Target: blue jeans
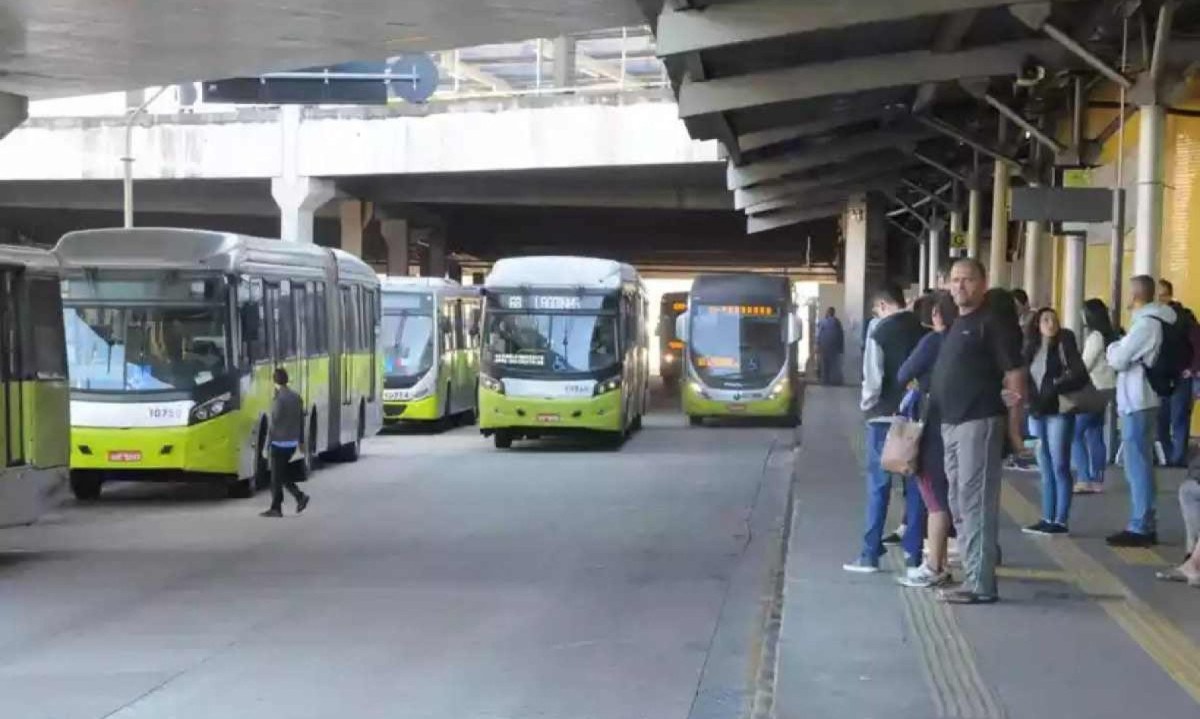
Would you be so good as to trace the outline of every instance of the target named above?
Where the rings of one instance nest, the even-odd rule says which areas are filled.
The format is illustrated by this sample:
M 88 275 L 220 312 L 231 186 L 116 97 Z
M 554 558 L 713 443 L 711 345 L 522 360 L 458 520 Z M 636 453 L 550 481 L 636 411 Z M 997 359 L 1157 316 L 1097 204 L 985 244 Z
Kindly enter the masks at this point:
M 1072 451 L 1072 464 L 1080 482 L 1102 483 L 1108 461 L 1108 451 L 1104 437 L 1105 413 L 1100 413 L 1076 415 Z
M 1043 520 L 1065 526 L 1068 524 L 1073 490 L 1070 468 L 1071 446 L 1074 434 L 1075 416 L 1068 413 L 1033 418 L 1037 435 L 1040 439 L 1037 452 L 1037 462 L 1041 477 Z
M 1153 461 L 1156 409 L 1149 409 L 1121 416 L 1121 429 L 1123 445 L 1123 459 L 1125 477 L 1130 487 L 1131 501 L 1131 516 L 1127 527 L 1128 531 L 1144 534 L 1156 531 L 1156 514 L 1155 510 L 1156 490 Z
M 880 465 L 882 452 L 890 425 L 883 423 L 867 423 L 865 434 L 867 464 L 866 471 L 866 526 L 860 558 L 869 564 L 877 564 L 884 551 L 882 540 L 890 499 L 892 475 L 884 471 Z M 905 532 L 902 543 L 909 566 L 917 566 L 921 563 L 926 517 L 926 511 L 914 477 L 904 476 L 906 509 Z
M 1162 444 L 1168 465 L 1182 467 L 1187 465 L 1191 420 L 1194 400 L 1193 393 L 1193 385 L 1189 378 L 1180 381 L 1171 397 L 1164 397 L 1158 411 L 1158 441 Z

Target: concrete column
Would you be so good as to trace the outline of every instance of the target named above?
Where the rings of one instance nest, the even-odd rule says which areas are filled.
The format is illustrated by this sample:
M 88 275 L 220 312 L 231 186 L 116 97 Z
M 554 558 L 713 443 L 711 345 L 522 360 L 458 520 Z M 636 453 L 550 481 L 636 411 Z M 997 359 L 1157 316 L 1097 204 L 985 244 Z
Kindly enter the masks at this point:
M 423 267 L 423 276 L 443 278 L 447 275 L 447 265 L 446 246 L 444 234 L 439 230 L 434 230 L 429 234 L 427 250 Z
M 928 243 L 928 275 L 929 287 L 936 289 L 941 289 L 942 285 L 940 281 L 941 263 L 941 258 L 943 243 L 943 223 L 935 216 L 932 220 Z
M 955 236 L 963 232 L 964 223 L 962 210 L 953 210 L 949 216 L 949 235 L 946 240 L 948 246 Z M 956 250 L 950 246 L 950 256 L 955 256 Z
M 982 191 L 974 184 L 969 192 L 968 201 L 969 208 L 968 215 L 967 242 L 967 256 L 976 259 L 980 258 L 980 250 L 982 215 Z
M 1159 271 L 1159 252 L 1162 230 L 1162 218 L 1164 187 L 1164 164 L 1163 160 L 1166 111 L 1162 105 L 1139 107 L 1140 130 L 1138 152 L 1137 202 L 1133 270 L 1135 275 L 1147 275 L 1157 278 Z
M 576 63 L 576 40 L 568 36 L 560 36 L 554 40 L 553 49 L 554 56 L 553 63 L 553 75 L 555 87 L 560 88 L 572 87 L 575 83 Z
M 363 258 L 363 238 L 365 207 L 362 201 L 352 199 L 339 202 L 339 209 L 341 232 L 341 249 L 359 258 Z
M 886 207 L 874 195 L 855 195 L 848 202 L 845 218 L 845 263 L 844 280 L 845 288 L 843 320 L 846 331 L 845 376 L 848 383 L 860 383 L 862 375 L 862 345 L 864 328 L 870 317 L 870 295 L 886 280 Z
M 1083 305 L 1085 300 L 1086 244 L 1086 236 L 1073 234 L 1065 236 L 1066 248 L 1064 267 L 1064 311 L 1063 324 L 1081 339 Z
M 1022 288 L 1028 293 L 1032 307 L 1040 307 L 1045 305 L 1048 293 L 1042 283 L 1041 260 L 1044 228 L 1041 222 L 1025 222 L 1025 237 Z
M 409 239 L 410 235 L 408 221 L 401 219 L 385 219 L 380 222 L 380 231 L 387 247 L 387 275 L 400 277 L 410 275 L 410 248 Z
M 1009 285 L 1007 273 L 1008 221 L 1008 211 L 1007 206 L 1010 184 L 1010 170 L 1006 163 L 996 162 L 993 180 L 993 194 L 991 236 L 989 263 L 989 276 L 994 286 L 1001 287 Z
M 271 185 L 272 196 L 280 209 L 280 235 L 283 240 L 300 243 L 313 243 L 315 212 L 336 195 L 336 188 L 332 182 L 309 177 L 297 177 L 290 180 L 278 177 L 272 178 Z
M 929 280 L 929 271 L 930 265 L 928 257 L 929 255 L 929 246 L 927 241 L 919 242 L 919 248 L 920 252 L 919 256 L 918 279 L 918 292 L 922 293 L 931 286 Z

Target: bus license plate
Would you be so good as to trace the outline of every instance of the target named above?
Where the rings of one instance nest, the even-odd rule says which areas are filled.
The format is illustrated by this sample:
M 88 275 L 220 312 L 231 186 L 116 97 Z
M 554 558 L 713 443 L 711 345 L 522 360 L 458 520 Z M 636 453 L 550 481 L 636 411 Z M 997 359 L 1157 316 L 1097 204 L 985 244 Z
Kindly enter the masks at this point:
M 551 413 L 542 413 L 537 416 L 537 421 L 543 423 L 556 423 L 560 421 L 560 415 Z
M 140 462 L 142 459 L 142 453 L 139 451 L 110 451 L 108 454 L 108 460 L 111 462 L 123 463 Z
M 729 405 L 729 410 L 732 412 L 742 412 L 746 411 L 747 407 L 745 404 L 738 403 L 734 403 Z

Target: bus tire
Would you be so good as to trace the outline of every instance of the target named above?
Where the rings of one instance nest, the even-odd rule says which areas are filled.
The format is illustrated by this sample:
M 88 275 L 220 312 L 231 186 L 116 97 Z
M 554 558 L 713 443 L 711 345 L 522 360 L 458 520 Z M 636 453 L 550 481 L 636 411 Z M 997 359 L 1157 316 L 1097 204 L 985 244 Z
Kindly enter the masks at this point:
M 70 487 L 75 498 L 80 501 L 94 501 L 100 498 L 102 486 L 102 480 L 101 476 L 82 473 L 77 471 L 71 471 L 69 478 Z
M 270 472 L 271 472 L 269 456 L 267 453 L 268 431 L 265 420 L 260 426 L 257 442 L 255 446 L 256 453 L 254 474 L 247 481 L 249 496 L 259 490 L 269 487 L 271 479 Z
M 227 494 L 230 499 L 248 499 L 253 497 L 256 493 L 257 488 L 255 478 L 245 478 L 243 479 L 235 478 L 228 481 L 227 488 Z
M 494 448 L 502 450 L 511 449 L 513 442 L 513 438 L 511 434 L 506 431 L 500 430 L 493 435 Z
M 631 425 L 630 429 L 633 431 L 640 431 L 643 427 L 643 416 L 639 413 L 634 419 Z
M 703 425 L 703 418 L 699 416 L 695 415 L 688 415 L 689 426 L 694 427 L 699 427 Z

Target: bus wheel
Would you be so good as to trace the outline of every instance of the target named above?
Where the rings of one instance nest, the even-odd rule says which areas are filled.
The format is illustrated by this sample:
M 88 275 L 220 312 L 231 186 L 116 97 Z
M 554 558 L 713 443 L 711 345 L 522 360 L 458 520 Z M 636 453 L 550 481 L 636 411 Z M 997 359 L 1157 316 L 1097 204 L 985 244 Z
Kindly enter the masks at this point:
M 634 419 L 630 427 L 632 431 L 640 431 L 643 427 L 643 416 L 639 413 Z
M 72 492 L 76 499 L 80 501 L 94 501 L 98 499 L 101 493 L 102 483 L 102 478 L 98 475 L 85 474 L 75 471 L 71 471 L 69 480 Z
M 699 416 L 695 415 L 688 415 L 688 419 L 690 427 L 699 427 L 703 425 L 703 418 Z
M 513 438 L 511 434 L 505 431 L 497 431 L 493 436 L 494 445 L 496 449 L 511 449 L 513 442 Z
M 270 474 L 270 461 L 267 453 L 268 437 L 266 423 L 260 427 L 256 449 L 255 469 L 252 478 L 246 481 L 248 486 L 245 496 L 249 497 L 256 491 L 269 487 L 271 479 Z

